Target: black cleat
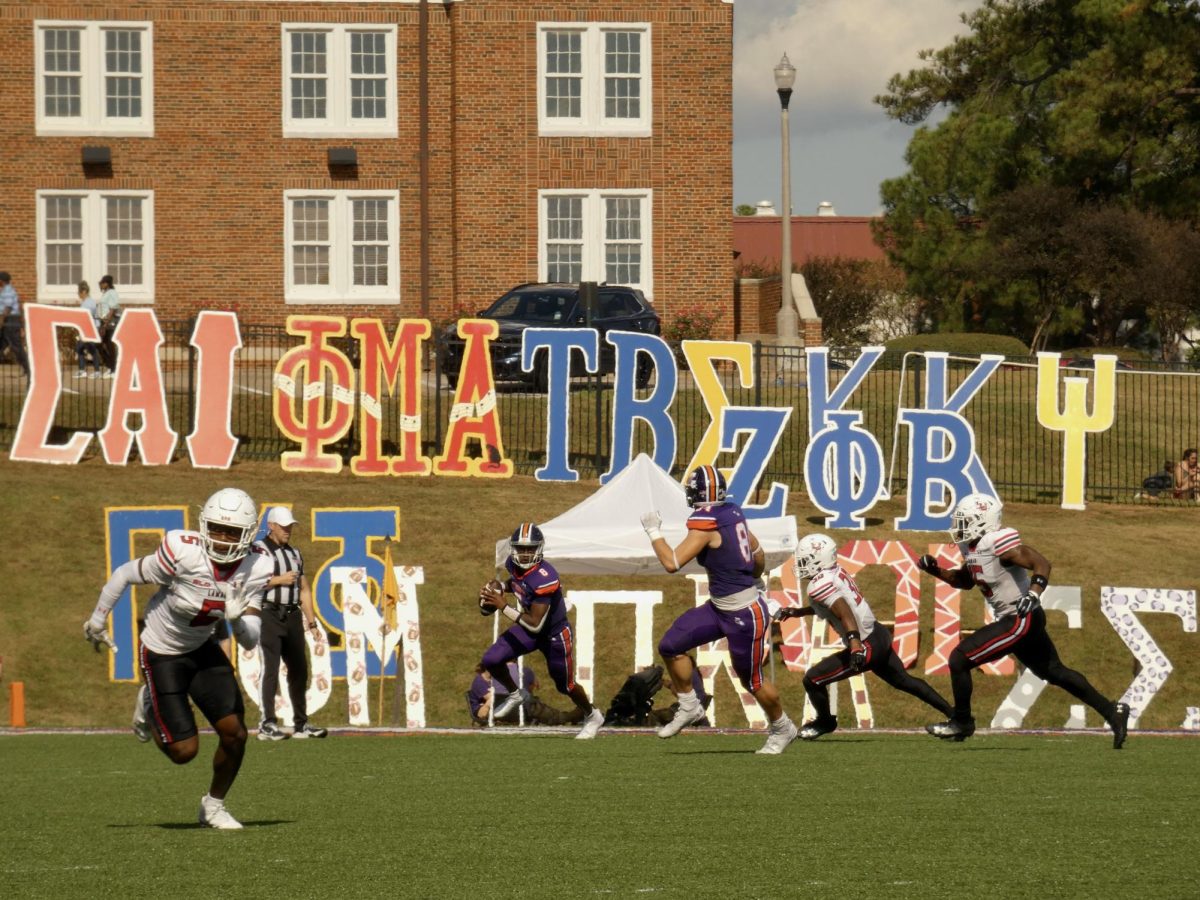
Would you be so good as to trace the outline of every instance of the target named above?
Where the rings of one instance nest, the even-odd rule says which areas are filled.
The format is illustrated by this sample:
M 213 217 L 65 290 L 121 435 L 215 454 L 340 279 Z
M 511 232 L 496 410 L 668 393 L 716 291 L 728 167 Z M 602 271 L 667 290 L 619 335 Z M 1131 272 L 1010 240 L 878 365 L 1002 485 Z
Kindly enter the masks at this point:
M 1125 703 L 1116 703 L 1112 719 L 1108 722 L 1113 732 L 1113 750 L 1120 750 L 1127 738 L 1128 720 L 1130 716 L 1130 707 Z
M 800 731 L 799 736 L 802 740 L 809 741 L 815 740 L 825 734 L 834 732 L 837 728 L 837 719 L 834 715 L 827 718 L 816 718 L 804 724 Z
M 930 734 L 945 740 L 960 742 L 971 736 L 975 733 L 975 721 L 971 719 L 961 722 L 951 719 L 945 722 L 927 725 L 925 730 Z

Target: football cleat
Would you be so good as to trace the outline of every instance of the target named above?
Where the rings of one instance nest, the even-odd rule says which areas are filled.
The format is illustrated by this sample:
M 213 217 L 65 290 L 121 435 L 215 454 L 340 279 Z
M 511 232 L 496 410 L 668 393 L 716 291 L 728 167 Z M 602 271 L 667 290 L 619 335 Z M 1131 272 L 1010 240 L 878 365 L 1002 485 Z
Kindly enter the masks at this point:
M 780 755 L 797 737 L 799 732 L 796 726 L 790 719 L 785 717 L 783 726 L 777 730 L 772 727 L 765 745 L 756 752 L 761 755 Z
M 837 719 L 834 715 L 826 718 L 816 718 L 804 724 L 800 731 L 799 735 L 800 739 L 807 741 L 815 740 L 823 735 L 834 732 L 837 728 Z
M 328 733 L 327 729 L 323 728 L 318 728 L 306 723 L 306 724 L 294 730 L 291 736 L 294 739 L 319 739 L 327 737 Z
M 198 821 L 200 825 L 221 830 L 241 830 L 244 826 L 230 814 L 225 808 L 223 801 L 213 798 L 206 794 L 201 801 L 198 817 Z
M 145 743 L 150 741 L 152 737 L 148 722 L 148 715 L 149 697 L 147 685 L 142 685 L 137 694 L 132 721 L 132 730 L 139 741 Z
M 975 733 L 975 723 L 973 719 L 961 723 L 953 719 L 944 722 L 927 725 L 925 730 L 930 734 L 945 740 L 960 742 L 971 736 Z
M 672 719 L 658 730 L 657 734 L 659 738 L 666 739 L 673 737 L 685 727 L 700 721 L 705 716 L 704 707 L 698 703 L 693 707 L 685 707 L 681 705 L 676 711 Z
M 280 741 L 288 739 L 289 735 L 285 732 L 273 721 L 265 721 L 260 724 L 258 732 L 258 740 L 263 741 Z
M 1115 706 L 1114 714 L 1109 723 L 1113 733 L 1113 750 L 1121 749 L 1127 737 L 1128 723 L 1131 711 L 1128 704 L 1119 702 Z
M 494 720 L 498 720 L 514 712 L 522 704 L 529 699 L 529 693 L 523 689 L 520 688 L 507 695 L 494 710 L 493 715 Z
M 604 724 L 604 714 L 597 708 L 593 708 L 591 712 L 584 720 L 584 724 L 582 729 L 576 736 L 576 740 L 590 740 L 594 738 L 602 725 Z

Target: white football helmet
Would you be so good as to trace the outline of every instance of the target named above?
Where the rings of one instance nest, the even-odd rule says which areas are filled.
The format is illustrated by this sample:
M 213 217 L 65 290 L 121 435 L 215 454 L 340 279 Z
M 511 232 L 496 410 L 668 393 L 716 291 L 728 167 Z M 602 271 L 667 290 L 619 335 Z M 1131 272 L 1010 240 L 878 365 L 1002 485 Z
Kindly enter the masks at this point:
M 258 528 L 258 516 L 256 504 L 244 491 L 234 488 L 224 488 L 213 494 L 202 507 L 199 518 L 199 528 L 205 551 L 212 561 L 219 564 L 228 564 L 238 561 L 247 554 Z M 209 533 L 213 527 L 228 529 L 237 536 L 233 539 L 215 538 Z
M 814 533 L 804 537 L 798 542 L 794 557 L 797 578 L 812 578 L 824 570 L 837 566 L 837 547 L 833 540 L 824 534 Z
M 1001 527 L 1001 519 L 1002 503 L 996 498 L 982 493 L 972 493 L 963 498 L 956 506 L 952 515 L 949 533 L 955 543 L 970 543 Z

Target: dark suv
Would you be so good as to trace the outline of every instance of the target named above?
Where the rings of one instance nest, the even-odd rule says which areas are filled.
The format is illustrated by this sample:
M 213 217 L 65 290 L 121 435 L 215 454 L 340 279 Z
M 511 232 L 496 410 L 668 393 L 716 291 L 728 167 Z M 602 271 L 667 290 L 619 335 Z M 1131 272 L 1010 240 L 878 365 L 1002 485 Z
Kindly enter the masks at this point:
M 546 354 L 543 349 L 535 358 L 533 372 L 523 372 L 521 366 L 522 332 L 529 327 L 563 328 L 592 326 L 600 335 L 600 373 L 607 374 L 614 370 L 615 349 L 603 339 L 608 331 L 625 331 L 661 334 L 660 319 L 640 290 L 625 286 L 601 284 L 597 286 L 595 301 L 590 317 L 580 296 L 580 285 L 531 283 L 516 286 L 476 315 L 480 318 L 490 318 L 499 321 L 499 334 L 492 346 L 492 366 L 496 382 L 524 382 L 543 392 L 547 386 Z M 453 390 L 459 377 L 464 341 L 457 336 L 457 325 L 450 325 L 440 337 L 443 353 L 442 367 L 448 384 Z M 653 365 L 644 354 L 638 354 L 637 386 L 644 387 L 649 381 Z M 587 375 L 581 354 L 572 353 L 572 375 Z

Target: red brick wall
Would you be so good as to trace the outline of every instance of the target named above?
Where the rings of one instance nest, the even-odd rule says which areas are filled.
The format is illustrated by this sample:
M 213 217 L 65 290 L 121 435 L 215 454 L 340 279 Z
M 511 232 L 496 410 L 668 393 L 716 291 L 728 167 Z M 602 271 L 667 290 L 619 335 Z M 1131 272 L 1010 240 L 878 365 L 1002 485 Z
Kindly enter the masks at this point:
M 419 314 L 418 6 L 413 4 L 156 3 L 0 3 L 0 25 L 5 35 L 5 65 L 0 80 L 0 109 L 5 110 L 6 159 L 0 169 L 0 190 L 5 199 L 5 228 L 0 231 L 0 267 L 11 271 L 25 300 L 36 300 L 36 190 L 58 188 L 152 188 L 155 192 L 155 307 L 165 319 L 199 303 L 217 309 L 236 301 L 246 321 L 279 322 L 290 313 L 369 315 L 391 319 Z M 456 307 L 476 309 L 513 284 L 537 278 L 537 190 L 558 187 L 650 187 L 653 194 L 653 260 L 655 305 L 666 319 L 682 304 L 719 302 L 727 311 L 722 330 L 733 335 L 730 283 L 732 5 L 715 0 L 604 0 L 594 3 L 473 0 L 462 3 L 429 2 L 431 312 L 436 319 Z M 37 137 L 34 131 L 34 19 L 153 20 L 155 137 Z M 385 22 L 397 24 L 399 139 L 283 139 L 281 125 L 280 22 Z M 283 192 L 288 189 L 351 187 L 400 191 L 401 305 L 284 305 Z M 648 138 L 541 138 L 537 137 L 536 21 L 648 21 L 652 27 L 653 136 Z M 358 178 L 348 182 L 331 178 L 325 149 L 347 144 L 358 148 Z M 105 144 L 112 149 L 112 177 L 84 177 L 79 150 L 85 144 Z M 102 273 L 86 273 L 93 286 Z

